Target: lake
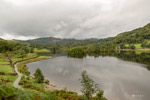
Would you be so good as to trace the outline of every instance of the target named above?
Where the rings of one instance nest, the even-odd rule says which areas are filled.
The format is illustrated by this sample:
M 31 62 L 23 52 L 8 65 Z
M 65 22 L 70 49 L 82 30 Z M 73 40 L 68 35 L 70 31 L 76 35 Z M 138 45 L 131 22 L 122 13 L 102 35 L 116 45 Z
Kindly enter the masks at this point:
M 45 77 L 50 80 L 50 83 L 54 84 L 58 87 L 63 88 L 67 87 L 69 90 L 73 90 L 74 91 L 79 92 L 81 88 L 79 79 L 81 76 L 81 71 L 86 70 L 90 78 L 92 78 L 99 86 L 103 91 L 104 89 L 104 96 L 110 100 L 150 100 L 150 71 L 145 68 L 146 65 L 137 63 L 135 62 L 125 61 L 120 59 L 116 57 L 106 56 L 105 57 L 101 56 L 97 57 L 98 58 L 88 56 L 82 59 L 76 58 L 70 58 L 66 56 L 60 56 L 54 58 L 40 61 L 27 64 L 32 75 L 38 67 L 39 68 L 41 69 Z

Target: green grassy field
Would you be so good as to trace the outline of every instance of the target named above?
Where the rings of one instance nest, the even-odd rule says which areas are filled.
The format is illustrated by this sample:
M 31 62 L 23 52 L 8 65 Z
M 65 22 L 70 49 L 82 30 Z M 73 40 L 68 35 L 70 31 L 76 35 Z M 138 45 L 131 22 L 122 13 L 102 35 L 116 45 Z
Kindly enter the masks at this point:
M 0 65 L 4 65 L 5 64 L 6 65 L 7 64 L 8 66 L 9 62 L 4 61 L 0 61 Z
M 135 49 L 141 49 L 141 47 L 142 49 L 141 44 L 135 44 L 133 45 L 137 48 Z M 129 47 L 129 44 L 125 44 L 126 47 Z
M 125 47 L 129 47 L 129 44 L 125 44 Z
M 13 68 L 8 65 L 9 66 L 3 65 L 1 65 L 0 68 L 0 72 L 9 73 L 14 73 L 14 72 Z
M 34 52 L 36 53 L 45 52 L 51 52 L 47 49 L 40 49 L 34 48 Z
M 135 44 L 134 45 L 136 48 L 137 49 L 143 48 L 141 46 L 141 44 Z
M 13 84 L 13 82 L 16 80 L 17 76 L 18 75 L 14 76 L 8 75 L 10 73 L 15 73 L 13 67 L 12 68 L 9 64 L 9 61 L 4 57 L 1 56 L 0 61 L 0 72 L 3 72 L 7 75 L 0 75 L 0 84 L 14 85 Z M 27 54 L 27 56 L 23 59 L 29 59 L 34 57 L 38 57 L 37 56 L 36 54 Z M 22 59 L 23 58 L 13 57 L 12 60 L 14 64 L 16 61 L 21 61 Z M 2 84 L 2 80 L 4 80 L 4 81 Z M 1 53 L 0 55 L 2 55 Z

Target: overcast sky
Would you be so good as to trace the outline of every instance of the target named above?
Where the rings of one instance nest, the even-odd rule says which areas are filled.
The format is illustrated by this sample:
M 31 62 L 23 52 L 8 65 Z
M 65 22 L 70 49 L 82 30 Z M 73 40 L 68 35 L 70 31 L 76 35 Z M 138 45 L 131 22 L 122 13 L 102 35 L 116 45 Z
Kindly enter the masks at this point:
M 104 38 L 117 35 L 117 34 L 122 32 L 131 30 L 145 25 L 150 22 L 150 0 L 0 0 L 0 37 L 6 39 L 30 39 L 40 37 L 49 37 L 72 38 L 80 39 L 89 38 Z

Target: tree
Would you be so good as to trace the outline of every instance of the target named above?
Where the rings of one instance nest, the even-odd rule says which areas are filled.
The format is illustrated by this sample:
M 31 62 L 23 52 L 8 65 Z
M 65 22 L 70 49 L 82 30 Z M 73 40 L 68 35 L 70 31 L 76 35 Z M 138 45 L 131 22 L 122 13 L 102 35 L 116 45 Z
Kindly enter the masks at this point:
M 96 95 L 96 96 L 98 99 L 99 100 L 107 100 L 104 96 L 103 98 L 103 93 L 105 93 L 101 90 L 99 90 Z
M 120 49 L 126 49 L 126 48 L 125 44 L 121 44 L 120 47 Z
M 14 53 L 12 52 L 5 52 L 4 54 L 6 58 L 7 58 L 9 62 L 11 67 L 13 67 L 12 55 L 13 57 Z
M 27 54 L 26 53 L 24 50 L 20 49 L 19 52 L 19 57 L 23 59 L 22 60 L 24 59 L 24 56 L 25 58 Z
M 128 47 L 131 49 L 135 49 L 136 48 L 133 44 Z
M 73 47 L 75 48 L 71 48 L 68 52 L 68 56 L 79 58 L 82 58 L 86 55 L 83 47 Z
M 83 88 L 82 87 L 81 91 L 83 95 L 86 99 L 87 100 L 91 100 L 92 95 L 98 92 L 99 91 L 98 84 L 95 84 L 93 80 L 89 78 L 86 71 L 83 71 L 81 75 L 81 79 L 79 80 L 81 80 L 81 84 Z
M 43 83 L 44 81 L 44 77 L 40 69 L 38 67 L 36 71 L 34 74 L 35 79 L 37 83 Z

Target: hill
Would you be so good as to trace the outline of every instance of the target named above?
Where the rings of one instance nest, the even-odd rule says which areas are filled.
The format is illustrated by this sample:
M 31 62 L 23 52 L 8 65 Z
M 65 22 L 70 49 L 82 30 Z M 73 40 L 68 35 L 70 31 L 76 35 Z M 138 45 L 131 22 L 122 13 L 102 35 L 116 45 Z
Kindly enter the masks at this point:
M 148 24 L 143 27 L 138 28 L 131 31 L 121 33 L 114 37 L 111 37 L 104 39 L 99 40 L 99 44 L 106 45 L 119 45 L 123 44 L 125 45 L 134 44 L 138 44 L 140 46 L 145 45 L 143 44 L 147 45 L 147 48 L 149 44 L 150 46 L 149 42 L 150 44 L 150 23 Z
M 81 41 L 97 41 L 100 39 L 93 38 L 82 40 L 72 39 L 74 38 L 69 39 L 63 38 L 65 39 L 60 38 L 50 37 L 43 37 L 45 38 L 40 38 L 29 40 L 23 41 L 19 41 L 23 43 L 36 44 L 67 44 L 72 42 Z

